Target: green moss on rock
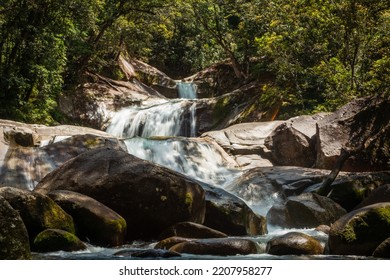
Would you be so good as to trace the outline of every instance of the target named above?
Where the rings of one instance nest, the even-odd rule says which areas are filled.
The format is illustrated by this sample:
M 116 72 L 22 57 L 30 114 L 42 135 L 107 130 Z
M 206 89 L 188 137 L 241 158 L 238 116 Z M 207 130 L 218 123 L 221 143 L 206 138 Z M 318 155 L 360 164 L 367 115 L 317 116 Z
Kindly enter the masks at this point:
M 41 252 L 64 251 L 75 251 L 84 250 L 87 248 L 85 244 L 78 239 L 74 234 L 62 230 L 56 229 L 48 229 L 38 234 L 33 243 L 33 250 L 36 251 Z

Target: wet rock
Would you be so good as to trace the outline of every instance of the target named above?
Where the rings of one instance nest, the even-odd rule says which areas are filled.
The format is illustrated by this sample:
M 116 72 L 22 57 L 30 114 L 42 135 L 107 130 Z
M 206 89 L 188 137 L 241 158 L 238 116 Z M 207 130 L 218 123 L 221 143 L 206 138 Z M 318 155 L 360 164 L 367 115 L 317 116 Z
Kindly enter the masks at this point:
M 367 133 L 374 135 L 383 129 L 386 124 L 390 122 L 390 112 L 388 109 L 390 106 L 390 99 L 388 96 L 381 99 L 374 97 L 363 98 L 354 100 L 333 113 L 327 116 L 318 122 L 318 126 L 316 138 L 317 153 L 316 168 L 332 169 L 340 153 L 342 147 L 350 143 L 356 144 L 360 141 L 358 137 L 368 138 Z M 389 163 L 389 146 L 385 144 L 389 142 L 389 128 L 373 141 L 368 148 L 363 150 L 346 161 L 343 166 L 343 171 L 367 171 L 384 170 L 388 169 Z
M 338 220 L 332 224 L 329 237 L 329 248 L 331 254 L 342 255 L 359 255 L 370 256 L 381 243 L 390 236 L 390 203 L 378 203 L 355 210 L 343 216 Z
M 28 234 L 25 226 L 17 210 L 13 209 L 9 203 L 0 195 L 0 259 L 5 260 L 31 259 L 31 255 Z
M 44 178 L 37 187 L 36 191 L 45 193 L 55 190 L 68 190 L 78 192 L 91 197 L 102 203 L 116 212 L 126 220 L 128 228 L 127 236 L 129 240 L 149 238 L 155 238 L 166 228 L 178 222 L 187 221 L 203 223 L 205 211 L 204 191 L 198 184 L 171 170 L 137 158 L 122 151 L 104 148 L 86 152 L 79 156 L 67 162 L 59 168 Z
M 279 207 L 271 208 L 267 215 L 267 219 L 271 224 L 283 227 L 296 228 L 309 228 L 316 227 L 320 225 L 329 225 L 337 220 L 347 212 L 344 209 L 332 200 L 328 198 L 312 193 L 306 193 L 298 196 L 289 197 L 284 205 Z M 282 215 L 286 216 L 282 219 L 278 220 L 277 218 Z
M 137 250 L 130 250 L 121 250 L 114 254 L 115 256 L 126 257 L 138 258 L 145 259 L 164 259 L 176 257 L 176 258 L 181 256 L 181 254 L 171 251 L 160 249 Z
M 307 116 L 301 116 L 290 119 L 276 127 L 270 135 L 265 140 L 264 145 L 270 150 L 272 162 L 276 165 L 289 166 L 293 166 L 312 167 L 314 164 L 316 159 L 314 143 L 315 145 L 316 126 L 317 122 L 324 117 L 324 114 L 317 114 L 319 115 Z
M 306 234 L 297 232 L 290 232 L 286 234 L 272 239 L 267 243 L 266 250 L 268 254 L 275 255 L 317 255 L 323 253 L 324 249 L 320 242 L 316 239 Z
M 164 249 L 168 250 L 169 249 L 173 246 L 180 243 L 189 241 L 193 240 L 191 238 L 187 238 L 175 236 L 174 236 L 167 238 L 158 242 L 155 246 L 154 248 L 157 249 Z
M 328 235 L 330 231 L 330 226 L 328 225 L 321 225 L 317 227 L 316 226 L 315 230 L 318 231 L 322 232 Z
M 246 239 L 232 238 L 219 238 L 215 239 L 205 239 L 189 241 L 177 244 L 170 248 L 170 250 L 176 252 L 181 253 L 185 253 L 199 255 L 216 255 L 221 256 L 242 255 L 255 254 L 259 252 L 259 247 L 257 243 L 251 240 Z
M 73 234 L 63 230 L 57 229 L 46 229 L 37 235 L 33 242 L 33 250 L 39 252 L 67 251 L 78 251 L 87 249 L 87 246 L 81 241 Z
M 47 229 L 61 229 L 75 234 L 75 229 L 72 217 L 68 214 L 58 205 L 46 195 L 9 187 L 5 187 L 0 189 L 0 196 L 4 197 L 13 208 L 18 211 L 27 229 L 29 235 L 30 241 L 33 241 L 37 234 Z
M 175 236 L 194 239 L 201 238 L 222 238 L 228 236 L 224 233 L 202 225 L 190 222 L 182 222 L 174 225 L 170 227 L 165 230 L 160 234 L 158 239 L 161 240 L 171 237 Z
M 263 168 L 256 168 L 248 170 L 234 180 L 228 185 L 224 189 L 233 194 L 241 198 L 248 203 L 251 208 L 255 208 L 257 213 L 264 216 L 266 215 L 270 207 L 275 204 L 284 202 L 285 198 L 282 186 L 273 183 L 273 181 L 266 177 L 266 176 L 263 172 Z
M 77 236 L 83 240 L 88 240 L 89 243 L 106 247 L 117 246 L 124 244 L 126 236 L 127 227 L 126 222 L 121 216 L 109 208 L 92 198 L 75 192 L 59 190 L 48 193 L 48 196 L 54 200 L 63 209 L 72 216 L 74 221 L 77 232 Z
M 261 235 L 267 233 L 267 226 L 266 219 L 259 215 L 255 214 L 245 202 L 237 197 L 221 189 L 209 186 L 207 187 L 203 186 L 206 191 L 206 212 L 204 224 L 209 227 L 224 232 L 230 236 Z
M 377 247 L 373 253 L 373 256 L 377 258 L 381 258 L 390 259 L 390 237 L 385 240 Z

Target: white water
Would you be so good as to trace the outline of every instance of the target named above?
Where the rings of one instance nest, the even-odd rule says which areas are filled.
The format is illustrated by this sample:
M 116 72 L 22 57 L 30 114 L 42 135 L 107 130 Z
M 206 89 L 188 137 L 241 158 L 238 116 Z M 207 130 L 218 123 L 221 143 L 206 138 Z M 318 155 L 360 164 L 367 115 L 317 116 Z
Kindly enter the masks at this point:
M 147 139 L 138 137 L 125 140 L 126 145 L 129 153 L 141 158 L 161 165 L 185 175 L 191 178 L 222 188 L 242 172 L 233 167 L 231 162 L 228 161 L 227 155 L 222 151 L 208 143 L 184 138 L 174 138 L 161 140 L 157 139 Z
M 188 82 L 178 82 L 177 84 L 177 88 L 179 96 L 179 98 L 188 99 L 197 99 L 197 88 L 196 84 Z
M 133 106 L 125 108 L 115 113 L 107 130 L 107 132 L 115 136 L 127 138 L 139 136 L 144 138 L 155 136 L 195 136 L 196 130 L 195 104 L 193 102 L 186 100 L 173 100 L 171 101 L 155 105 L 139 106 L 137 107 Z

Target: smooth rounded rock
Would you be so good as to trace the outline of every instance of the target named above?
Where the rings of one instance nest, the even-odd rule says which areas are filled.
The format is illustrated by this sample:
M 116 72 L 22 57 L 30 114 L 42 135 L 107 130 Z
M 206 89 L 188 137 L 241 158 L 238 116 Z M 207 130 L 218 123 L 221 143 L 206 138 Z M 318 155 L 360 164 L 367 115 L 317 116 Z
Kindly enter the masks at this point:
M 64 251 L 76 251 L 85 250 L 87 247 L 82 241 L 73 234 L 63 230 L 55 229 L 46 229 L 37 235 L 33 243 L 33 251 L 43 252 Z
M 267 244 L 266 250 L 268 254 L 277 255 L 316 255 L 324 253 L 324 248 L 318 240 L 306 234 L 298 232 L 291 232 L 284 235 L 271 239 Z

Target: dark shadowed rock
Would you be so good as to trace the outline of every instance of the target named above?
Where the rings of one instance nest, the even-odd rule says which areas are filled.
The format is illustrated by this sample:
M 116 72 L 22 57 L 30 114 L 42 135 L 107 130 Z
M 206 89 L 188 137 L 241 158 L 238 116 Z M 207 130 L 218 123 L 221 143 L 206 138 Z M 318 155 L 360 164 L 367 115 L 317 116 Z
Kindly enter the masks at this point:
M 63 230 L 55 229 L 46 229 L 37 235 L 33 243 L 33 251 L 43 252 L 64 251 L 77 251 L 84 250 L 88 247 L 82 242 L 73 234 Z
M 382 202 L 390 202 L 390 184 L 386 184 L 379 187 L 374 190 L 369 194 L 367 198 L 366 198 L 359 204 L 354 208 L 357 209 L 370 205 Z
M 62 208 L 46 195 L 9 187 L 0 188 L 0 195 L 4 197 L 14 209 L 18 211 L 27 229 L 31 241 L 33 241 L 37 234 L 47 229 L 61 229 L 75 234 L 75 229 L 72 217 L 63 210 Z
M 109 149 L 98 149 L 89 151 L 67 162 L 59 168 L 45 177 L 37 187 L 35 191 L 45 193 L 55 190 L 68 190 L 78 192 L 96 199 L 122 216 L 127 222 L 128 231 L 127 235 L 129 239 L 157 237 L 164 229 L 178 222 L 189 221 L 203 224 L 205 210 L 204 191 L 199 185 L 177 173 L 162 167 L 140 159 L 121 151 Z
M 383 258 L 390 259 L 390 237 L 385 240 L 377 247 L 373 253 L 373 256 L 379 258 Z
M 171 251 L 160 249 L 149 249 L 145 250 L 125 249 L 127 250 L 122 250 L 117 252 L 114 254 L 115 256 L 126 257 L 138 258 L 145 259 L 164 259 L 182 256 L 178 253 Z
M 205 239 L 189 241 L 177 244 L 170 248 L 170 250 L 176 252 L 181 253 L 185 253 L 199 255 L 216 255 L 220 256 L 241 255 L 255 254 L 259 252 L 259 247 L 257 243 L 251 240 L 246 239 L 232 238 L 219 238 L 215 239 Z
M 77 193 L 69 191 L 63 191 L 59 190 L 48 193 L 48 196 L 54 200 L 59 205 L 69 214 L 72 216 L 76 227 L 77 236 L 83 240 L 87 240 L 92 244 L 103 246 L 121 246 L 125 241 L 127 227 L 126 222 L 120 215 L 96 200 L 87 196 Z
M 323 224 L 325 225 L 329 225 L 338 219 L 346 213 L 345 209 L 344 209 L 332 200 L 328 198 L 312 193 L 307 193 L 297 196 L 289 197 L 283 207 L 282 206 L 271 208 L 267 215 L 269 222 L 277 226 L 293 228 L 305 228 L 307 227 L 312 228 Z M 284 217 L 278 220 L 277 217 L 284 215 Z
M 31 255 L 28 234 L 25 226 L 17 210 L 13 209 L 9 203 L 0 195 L 0 259 L 5 260 L 31 259 Z
M 389 143 L 390 128 L 384 126 L 390 122 L 390 96 L 379 99 L 378 96 L 356 99 L 319 121 L 317 131 L 316 140 L 317 153 L 316 168 L 332 169 L 340 154 L 341 148 L 351 144 L 356 146 L 364 138 L 370 138 L 369 133 L 373 136 L 382 131 L 367 148 L 363 149 L 345 162 L 342 170 L 349 171 L 362 171 L 385 170 L 389 168 L 389 161 L 390 147 L 385 143 Z
M 316 239 L 310 236 L 303 233 L 295 232 L 291 232 L 281 236 L 277 237 L 270 240 L 267 244 L 267 248 L 266 250 L 268 254 L 277 255 L 317 255 L 323 253 L 324 249 L 320 242 Z
M 332 224 L 329 236 L 329 248 L 331 254 L 344 255 L 361 255 L 370 256 L 381 243 L 390 236 L 390 203 L 378 203 L 355 210 L 345 215 Z
M 221 189 L 208 186 L 206 189 L 206 212 L 204 224 L 209 227 L 223 232 L 231 236 L 258 235 L 262 235 L 267 233 L 267 224 L 265 218 L 259 215 L 255 214 L 245 202 L 237 197 Z
M 165 230 L 160 234 L 158 239 L 161 240 L 171 237 L 175 236 L 194 239 L 201 238 L 222 238 L 228 236 L 224 233 L 202 225 L 190 222 L 182 222 L 174 225 L 170 227 Z

